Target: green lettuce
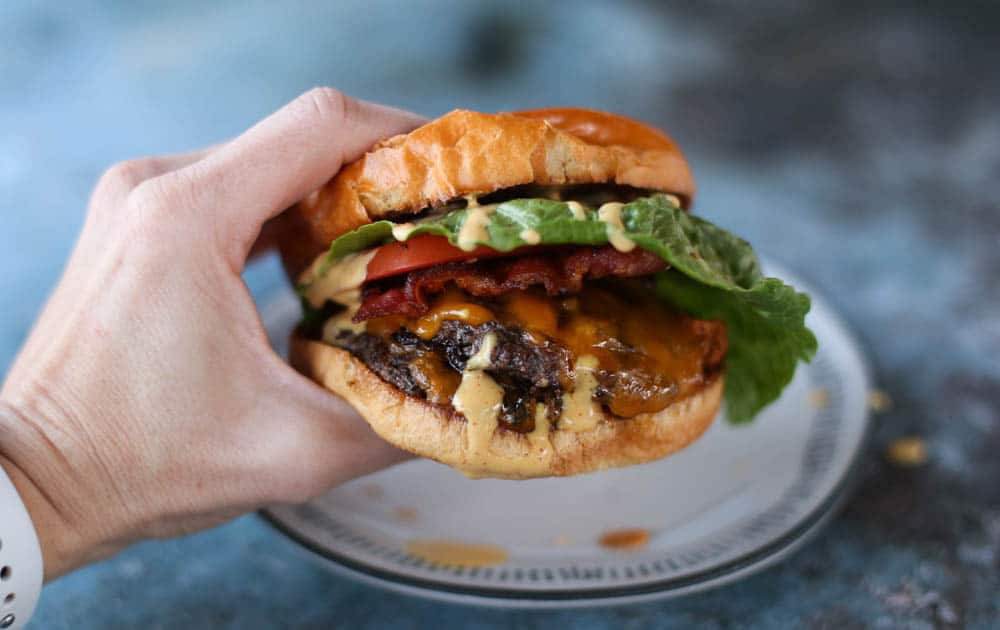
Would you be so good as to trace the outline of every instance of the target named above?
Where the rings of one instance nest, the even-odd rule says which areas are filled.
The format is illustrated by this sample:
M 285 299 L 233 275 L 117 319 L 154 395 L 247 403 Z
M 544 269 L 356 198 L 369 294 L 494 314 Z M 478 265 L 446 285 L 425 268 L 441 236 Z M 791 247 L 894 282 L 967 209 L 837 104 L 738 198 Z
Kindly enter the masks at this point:
M 747 242 L 705 220 L 681 210 L 669 195 L 653 195 L 624 205 L 620 211 L 625 236 L 670 264 L 671 269 L 656 276 L 656 291 L 660 297 L 697 318 L 722 320 L 727 324 L 728 344 L 725 396 L 727 415 L 735 423 L 750 421 L 762 408 L 775 400 L 791 380 L 799 360 L 810 362 L 817 349 L 817 339 L 804 323 L 811 299 L 776 278 L 765 278 L 753 249 Z M 544 199 L 516 199 L 499 204 L 491 216 L 486 238 L 476 243 L 506 252 L 530 244 L 523 237 L 528 230 L 536 232 L 541 244 L 603 245 L 609 242 L 608 232 L 614 229 L 600 220 L 595 209 L 586 208 L 581 219 L 576 217 L 567 203 Z M 394 240 L 391 221 L 379 221 L 362 227 L 335 240 L 317 273 L 321 277 L 338 258 Z M 455 245 L 469 211 L 464 209 L 419 220 L 410 235 L 428 234 L 442 236 Z

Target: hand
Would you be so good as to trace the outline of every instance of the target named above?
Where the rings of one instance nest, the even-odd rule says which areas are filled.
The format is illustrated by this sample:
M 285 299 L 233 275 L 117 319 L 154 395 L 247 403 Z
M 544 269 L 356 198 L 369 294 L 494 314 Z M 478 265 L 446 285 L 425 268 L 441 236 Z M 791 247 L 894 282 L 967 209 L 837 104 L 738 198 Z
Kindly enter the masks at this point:
M 412 129 L 422 121 L 415 115 L 351 99 L 329 88 L 306 93 L 232 142 L 193 154 L 128 161 L 111 168 L 96 186 L 81 237 L 62 278 L 0 391 L 0 461 L 17 486 L 40 533 L 48 580 L 144 538 L 176 536 L 210 526 L 266 505 L 307 500 L 344 481 L 402 460 L 403 454 L 379 439 L 349 406 L 295 373 L 271 349 L 241 272 L 265 222 L 318 187 L 377 140 Z

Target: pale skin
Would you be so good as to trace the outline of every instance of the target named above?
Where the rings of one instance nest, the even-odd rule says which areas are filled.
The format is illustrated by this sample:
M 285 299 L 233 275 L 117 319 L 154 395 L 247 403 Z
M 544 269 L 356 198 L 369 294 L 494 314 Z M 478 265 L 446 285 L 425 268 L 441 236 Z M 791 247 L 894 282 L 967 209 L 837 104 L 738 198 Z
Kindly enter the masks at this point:
M 417 115 L 356 100 L 326 87 L 306 93 L 230 142 L 190 154 L 132 160 L 114 166 L 100 179 L 93 194 L 82 233 L 63 276 L 0 389 L 0 461 L 25 501 L 42 543 L 46 581 L 108 556 L 138 540 L 177 536 L 206 528 L 268 505 L 306 501 L 343 482 L 401 461 L 407 456 L 380 440 L 348 405 L 294 372 L 269 346 L 260 318 L 241 274 L 266 222 L 318 187 L 381 138 L 408 131 L 423 122 Z

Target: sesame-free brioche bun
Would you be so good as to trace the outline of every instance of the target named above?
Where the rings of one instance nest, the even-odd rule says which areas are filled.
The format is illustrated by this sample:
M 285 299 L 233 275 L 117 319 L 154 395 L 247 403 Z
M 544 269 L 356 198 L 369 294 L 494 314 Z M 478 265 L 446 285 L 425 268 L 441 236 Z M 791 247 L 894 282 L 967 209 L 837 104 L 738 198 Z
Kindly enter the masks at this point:
M 691 444 L 710 426 L 720 407 L 724 380 L 721 374 L 713 378 L 705 387 L 653 414 L 646 413 L 627 419 L 605 415 L 592 430 L 578 433 L 559 429 L 551 430 L 541 449 L 526 435 L 507 430 L 495 430 L 487 448 L 492 457 L 485 458 L 469 446 L 468 424 L 456 411 L 407 395 L 383 380 L 349 352 L 294 334 L 290 345 L 290 362 L 298 371 L 349 402 L 383 439 L 402 449 L 453 467 L 469 476 L 515 479 L 573 475 L 652 461 L 673 453 Z
M 339 236 L 378 219 L 393 218 L 443 204 L 468 194 L 485 194 L 519 185 L 617 184 L 675 194 L 687 208 L 696 192 L 689 165 L 677 145 L 662 131 L 617 114 L 577 108 L 556 108 L 493 114 L 457 109 L 412 131 L 383 140 L 357 161 L 346 166 L 330 181 L 286 213 L 280 244 L 286 268 L 294 278 Z
M 285 265 L 293 280 L 340 235 L 378 219 L 404 220 L 405 216 L 469 194 L 481 195 L 521 185 L 614 184 L 676 195 L 686 209 L 696 192 L 688 163 L 672 140 L 658 130 L 622 116 L 592 110 L 564 108 L 493 114 L 456 110 L 409 133 L 386 139 L 288 212 L 279 242 Z M 473 477 L 522 478 L 571 475 L 655 460 L 688 446 L 708 428 L 720 408 L 724 377 L 720 369 L 704 385 L 660 411 L 623 419 L 605 412 L 592 430 L 581 432 L 547 426 L 545 435 L 523 434 L 500 428 L 492 433 L 487 451 L 470 447 L 469 423 L 459 411 L 408 395 L 383 379 L 348 351 L 294 333 L 289 360 L 298 371 L 348 401 L 382 438 L 402 449 L 447 464 Z

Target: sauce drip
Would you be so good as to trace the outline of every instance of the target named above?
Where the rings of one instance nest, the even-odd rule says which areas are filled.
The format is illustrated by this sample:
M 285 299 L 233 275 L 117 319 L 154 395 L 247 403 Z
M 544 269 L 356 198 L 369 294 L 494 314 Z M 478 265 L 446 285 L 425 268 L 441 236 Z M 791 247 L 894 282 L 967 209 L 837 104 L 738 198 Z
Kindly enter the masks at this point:
M 318 257 L 313 264 L 300 278 L 300 284 L 309 286 L 304 296 L 313 308 L 321 308 L 329 299 L 342 304 L 360 301 L 360 288 L 366 277 L 368 264 L 375 255 L 375 249 L 342 257 L 329 268 L 325 269 L 326 255 Z
M 473 544 L 443 540 L 414 540 L 407 543 L 407 552 L 411 555 L 437 565 L 463 567 L 484 567 L 502 564 L 508 560 L 508 554 L 504 549 L 496 545 L 482 544 Z
M 492 441 L 498 427 L 498 421 L 504 397 L 504 390 L 485 372 L 491 365 L 491 356 L 496 348 L 496 335 L 491 332 L 484 336 L 479 349 L 468 361 L 459 385 L 452 399 L 452 406 L 466 417 L 465 437 L 467 455 L 469 459 L 465 473 L 471 477 L 477 477 L 479 471 L 492 470 L 528 476 L 547 469 L 552 454 L 546 408 L 542 405 L 536 406 L 536 424 L 534 430 L 525 436 L 516 438 L 520 442 L 501 455 L 492 451 Z
M 391 229 L 393 237 L 396 241 L 403 242 L 407 240 L 414 230 L 418 227 L 415 223 L 407 222 L 406 223 L 394 224 Z
M 467 214 L 457 237 L 457 246 L 464 251 L 473 251 L 480 242 L 488 241 L 489 237 L 487 229 L 491 220 L 491 216 L 495 211 L 498 204 L 480 205 L 475 195 L 468 195 L 467 200 Z
M 628 252 L 633 250 L 636 246 L 635 242 L 628 238 L 625 234 L 625 228 L 622 221 L 621 215 L 621 211 L 625 204 L 618 202 L 610 202 L 601 205 L 598 211 L 598 217 L 600 221 L 606 224 L 607 237 L 610 244 L 617 250 L 623 252 Z
M 647 529 L 636 528 L 634 529 L 628 529 L 612 530 L 604 533 L 599 540 L 600 545 L 606 548 L 618 551 L 633 551 L 646 546 L 650 539 L 650 533 Z
M 535 245 L 541 242 L 541 236 L 537 230 L 531 229 L 526 229 L 519 232 L 519 237 L 526 243 L 530 245 Z
M 585 432 L 593 430 L 603 415 L 600 406 L 594 398 L 598 386 L 597 371 L 600 366 L 598 360 L 593 355 L 585 355 L 577 359 L 574 366 L 573 383 L 573 390 L 564 396 L 563 403 L 563 411 L 560 421 L 560 427 L 576 432 Z

